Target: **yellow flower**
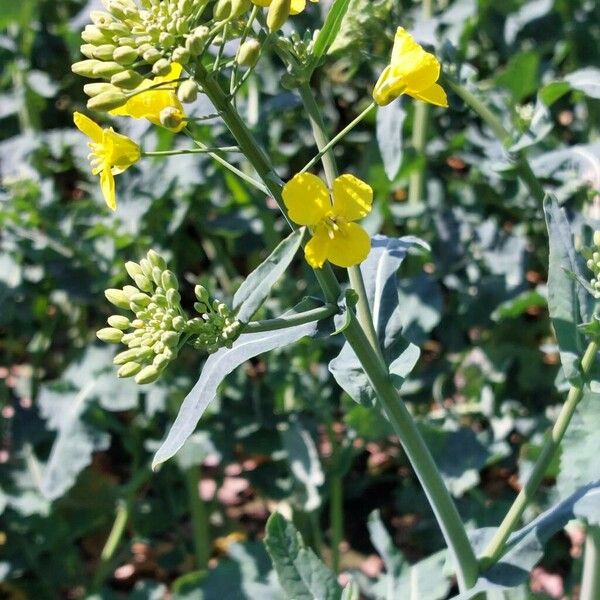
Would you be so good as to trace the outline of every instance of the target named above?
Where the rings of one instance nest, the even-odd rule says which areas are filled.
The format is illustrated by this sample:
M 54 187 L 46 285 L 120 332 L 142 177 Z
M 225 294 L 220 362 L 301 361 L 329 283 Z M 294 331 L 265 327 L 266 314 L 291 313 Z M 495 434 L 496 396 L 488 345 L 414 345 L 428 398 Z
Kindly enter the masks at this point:
M 407 94 L 419 100 L 443 107 L 448 107 L 446 94 L 442 87 L 436 83 L 440 75 L 440 63 L 434 55 L 425 51 L 404 28 L 398 27 L 396 34 L 390 64 L 383 71 L 374 89 L 373 98 L 377 104 L 383 106 L 388 104 L 402 94 Z
M 169 73 L 151 80 L 146 80 L 131 92 L 133 94 L 125 104 L 111 111 L 111 115 L 127 116 L 135 118 L 146 118 L 155 125 L 164 126 L 161 120 L 161 112 L 168 113 L 172 120 L 175 116 L 176 126 L 166 128 L 176 133 L 182 130 L 185 126 L 185 114 L 184 109 L 176 94 L 177 83 L 182 71 L 182 66 L 177 63 L 172 63 Z
M 117 133 L 111 128 L 102 128 L 93 121 L 81 113 L 74 112 L 74 122 L 78 129 L 91 139 L 89 145 L 91 152 L 89 156 L 93 175 L 100 175 L 100 181 L 102 192 L 107 204 L 112 210 L 116 210 L 116 202 L 114 176 L 121 173 L 140 159 L 140 148 L 134 141 L 127 137 Z
M 315 268 L 321 268 L 326 260 L 340 267 L 348 267 L 361 263 L 367 256 L 371 247 L 369 235 L 363 228 L 354 222 L 364 217 L 371 211 L 373 191 L 369 185 L 352 175 L 346 174 L 334 179 L 332 193 L 333 203 L 328 189 L 321 179 L 309 173 L 302 173 L 294 176 L 283 188 L 283 198 L 290 219 L 299 225 L 306 225 L 312 228 L 313 236 L 305 248 L 305 256 L 309 264 Z
M 304 11 L 306 6 L 306 0 L 291 0 L 290 13 L 293 15 L 298 14 Z M 251 0 L 255 5 L 263 7 L 269 7 L 273 0 Z M 319 0 L 309 0 L 312 2 L 319 2 Z

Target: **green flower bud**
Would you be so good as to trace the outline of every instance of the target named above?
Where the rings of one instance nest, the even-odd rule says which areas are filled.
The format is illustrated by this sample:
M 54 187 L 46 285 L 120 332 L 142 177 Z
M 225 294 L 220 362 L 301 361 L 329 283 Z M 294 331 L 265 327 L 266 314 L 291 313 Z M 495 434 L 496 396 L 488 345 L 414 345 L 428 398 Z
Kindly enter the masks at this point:
M 160 267 L 154 266 L 152 269 L 152 278 L 154 282 L 157 286 L 160 286 L 162 281 L 162 275 L 163 269 Z
M 93 70 L 94 77 L 103 78 L 110 78 L 117 73 L 123 71 L 123 66 L 113 61 L 102 62 L 98 61 Z
M 89 99 L 86 106 L 91 110 L 102 110 L 107 111 L 112 110 L 121 106 L 127 102 L 127 97 L 122 92 L 116 91 L 106 91 L 108 92 L 103 92 Z
M 198 91 L 198 87 L 196 83 L 189 79 L 183 82 L 182 82 L 177 91 L 177 95 L 180 101 L 184 103 L 189 103 L 193 102 L 197 99 Z
M 145 324 L 143 320 L 139 319 L 136 319 L 131 322 L 131 326 L 136 329 L 141 329 L 145 328 Z
M 170 33 L 164 31 L 159 34 L 159 43 L 164 47 L 169 48 L 173 46 L 175 42 L 175 37 Z
M 600 231 L 595 231 L 593 235 L 593 242 L 595 246 L 600 246 Z
M 147 258 L 153 267 L 158 267 L 161 271 L 167 268 L 166 262 L 162 256 L 153 250 L 149 250 L 147 254 Z
M 218 0 L 213 12 L 214 16 L 217 20 L 226 20 L 231 15 L 232 7 L 232 0 Z
M 165 58 L 161 58 L 155 62 L 152 68 L 152 72 L 157 76 L 161 76 L 167 74 L 171 67 L 171 62 Z
M 253 67 L 259 58 L 261 46 L 257 39 L 248 39 L 239 47 L 237 55 L 237 61 L 240 65 L 248 67 Z
M 128 329 L 130 326 L 130 322 L 128 318 L 123 316 L 117 315 L 113 315 L 108 318 L 108 324 L 112 327 L 123 331 Z
M 109 343 L 119 343 L 123 336 L 123 331 L 110 327 L 101 329 L 96 332 L 97 337 L 102 341 Z
M 173 51 L 172 56 L 172 61 L 182 65 L 186 65 L 190 61 L 191 53 L 187 49 L 182 47 L 178 47 Z
M 111 82 L 113 85 L 123 89 L 131 90 L 137 87 L 144 81 L 144 77 L 135 71 L 128 69 L 115 74 L 111 78 Z
M 173 272 L 169 270 L 166 270 L 162 272 L 161 282 L 162 286 L 165 290 L 173 289 L 177 290 L 179 286 L 178 287 L 178 282 L 176 277 Z
M 86 42 L 95 45 L 105 43 L 111 40 L 109 37 L 97 27 L 93 25 L 87 25 L 81 34 L 81 38 Z
M 123 287 L 123 291 L 127 296 L 130 301 L 133 295 L 141 293 L 139 289 L 135 287 L 130 285 L 127 285 Z
M 151 64 L 155 63 L 157 61 L 162 58 L 162 53 L 154 47 L 151 47 L 143 53 L 143 57 L 145 61 Z
M 166 353 L 162 353 L 157 355 L 156 355 L 152 363 L 157 369 L 163 369 L 170 361 L 170 359 L 164 354 Z
M 168 302 L 166 296 L 162 294 L 156 293 L 155 293 L 153 297 L 153 301 L 160 307 L 164 309 L 168 308 Z
M 185 320 L 182 316 L 178 316 L 172 319 L 172 327 L 175 331 L 179 332 L 183 330 L 185 327 Z
M 181 124 L 183 120 L 183 116 L 182 112 L 178 109 L 174 107 L 167 107 L 160 111 L 159 118 L 162 126 L 169 129 L 177 129 Z
M 139 264 L 132 261 L 127 261 L 124 266 L 127 272 L 132 279 L 134 279 L 136 275 L 138 275 L 143 274 L 141 266 Z
M 207 290 L 201 285 L 196 285 L 194 289 L 195 294 L 197 299 L 201 302 L 206 303 L 209 299 L 209 294 Z
M 152 279 L 153 275 L 153 267 L 151 263 L 147 258 L 144 258 L 140 260 L 140 267 L 143 275 L 145 275 L 148 279 Z
M 108 83 L 93 83 L 89 84 L 86 84 L 82 87 L 87 96 L 93 97 L 106 92 L 111 92 L 115 90 L 114 86 Z
M 139 373 L 143 366 L 140 363 L 132 361 L 124 364 L 125 365 L 121 366 L 117 372 L 117 376 L 120 378 L 126 378 L 131 377 Z
M 145 292 L 152 292 L 153 287 L 151 281 L 146 276 L 142 275 L 136 275 L 133 279 L 135 280 L 136 286 Z
M 84 45 L 80 46 L 80 51 L 85 57 L 90 59 L 94 58 L 94 54 L 96 47 L 95 45 L 91 44 L 82 44 Z
M 136 383 L 142 385 L 151 383 L 157 380 L 161 372 L 153 365 L 148 365 L 141 370 L 135 377 Z
M 171 331 L 166 331 L 168 332 L 163 333 L 161 337 L 161 342 L 167 347 L 172 348 L 176 346 L 178 342 L 179 338 L 179 334 L 175 332 Z
M 179 292 L 175 289 L 172 288 L 166 291 L 166 298 L 169 305 L 173 306 L 177 306 L 179 305 L 181 300 L 181 296 Z
M 129 300 L 127 295 L 124 290 L 114 289 L 106 289 L 105 292 L 105 296 L 110 303 L 119 308 L 127 310 L 129 309 Z
M 114 52 L 117 48 L 112 44 L 101 44 L 103 45 L 96 46 L 92 57 L 102 61 L 112 61 Z
M 267 16 L 267 24 L 270 32 L 272 33 L 278 31 L 289 17 L 291 6 L 291 0 L 273 0 L 270 5 Z
M 74 63 L 71 67 L 72 72 L 79 75 L 91 78 L 95 78 L 95 68 L 102 64 L 98 61 L 93 59 L 89 59 Z
M 138 57 L 138 52 L 135 48 L 127 46 L 120 46 L 113 51 L 112 60 L 122 65 L 129 65 L 136 61 Z
M 231 5 L 231 17 L 234 18 L 238 17 L 250 9 L 250 0 L 232 0 Z
M 90 17 L 93 23 L 99 28 L 108 28 L 114 20 L 110 15 L 104 12 L 100 11 L 90 11 Z
M 131 296 L 130 301 L 130 302 L 140 306 L 142 307 L 146 307 L 150 304 L 151 300 L 151 298 L 147 295 L 143 293 L 139 293 Z

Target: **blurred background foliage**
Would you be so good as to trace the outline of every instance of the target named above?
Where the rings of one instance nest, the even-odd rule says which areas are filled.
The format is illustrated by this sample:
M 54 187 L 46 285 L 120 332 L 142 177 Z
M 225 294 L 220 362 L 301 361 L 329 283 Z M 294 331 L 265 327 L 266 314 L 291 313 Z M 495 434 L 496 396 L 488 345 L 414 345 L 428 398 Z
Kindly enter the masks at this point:
M 277 507 L 292 518 L 308 543 L 329 561 L 331 520 L 341 494 L 344 515 L 341 571 L 355 574 L 366 597 L 381 598 L 383 570 L 370 513 L 376 509 L 403 557 L 413 562 L 442 549 L 443 542 L 427 503 L 387 422 L 341 394 L 325 365 L 340 349 L 337 337 L 306 343 L 255 360 L 233 373 L 182 453 L 156 473 L 149 472 L 149 461 L 200 370 L 201 357 L 188 350 L 159 383 L 142 388 L 116 378 L 111 351 L 94 340 L 110 311 L 102 290 L 125 283 L 124 261 L 138 259 L 151 247 L 163 253 L 185 284 L 189 305 L 196 281 L 218 289 L 226 301 L 244 278 L 280 240 L 286 228 L 272 203 L 206 157 L 196 155 L 143 160 L 118 179 L 118 212 L 109 212 L 88 169 L 86 139 L 72 127 L 72 112 L 84 109 L 83 83 L 69 68 L 79 57 L 79 35 L 96 3 L 73 0 L 0 0 L 0 569 L 0 593 L 9 598 L 163 598 L 168 589 L 174 598 L 281 598 L 281 592 L 261 542 L 267 515 Z M 459 98 L 450 93 L 450 111 L 432 110 L 424 154 L 412 143 L 414 103 L 397 101 L 354 130 L 335 152 L 342 167 L 368 181 L 375 190 L 375 209 L 366 222 L 371 233 L 416 234 L 431 243 L 431 253 L 412 256 L 404 265 L 399 291 L 405 311 L 405 335 L 423 349 L 420 362 L 403 389 L 465 520 L 471 527 L 496 526 L 512 501 L 537 452 L 566 387 L 546 309 L 547 235 L 541 208 L 518 181 L 509 155 Z M 421 4 L 405 0 L 353 0 L 338 40 L 313 81 L 331 131 L 339 131 L 370 102 L 371 86 L 388 59 L 395 27 L 401 24 L 434 48 L 447 68 L 484 98 L 514 136 L 513 152 L 526 148 L 536 172 L 567 207 L 580 240 L 585 240 L 600 216 L 600 69 L 600 5 L 590 0 L 438 0 L 433 19 L 423 20 Z M 282 69 L 275 57 L 264 57 L 238 105 L 285 179 L 300 169 L 315 152 L 308 121 L 296 93 L 279 87 Z M 581 530 L 554 537 L 532 579 L 514 598 L 576 597 L 581 564 Z M 319 292 L 308 268 L 299 259 L 262 310 L 264 317 L 279 315 L 304 295 Z M 186 146 L 186 141 L 141 121 L 115 120 L 116 127 L 152 151 Z M 561 495 L 559 460 L 526 515 L 530 520 Z M 288 23 L 286 31 L 318 28 L 329 3 L 324 0 Z M 195 136 L 212 146 L 232 142 L 216 119 L 195 126 Z M 424 195 L 408 202 L 408 181 L 417 173 L 424 173 Z M 189 111 L 198 116 L 212 111 L 201 97 Z M 453 593 L 447 583 L 430 592 L 433 600 Z M 437 558 L 426 568 L 441 571 Z M 600 428 L 598 412 L 589 427 Z

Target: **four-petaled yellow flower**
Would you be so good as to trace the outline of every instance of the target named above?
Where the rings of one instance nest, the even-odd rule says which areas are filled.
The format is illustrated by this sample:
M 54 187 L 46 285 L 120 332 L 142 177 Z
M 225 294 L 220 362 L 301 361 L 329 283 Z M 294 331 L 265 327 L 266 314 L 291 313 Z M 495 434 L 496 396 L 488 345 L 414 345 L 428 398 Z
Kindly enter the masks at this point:
M 151 80 L 146 80 L 131 92 L 133 94 L 123 106 L 110 111 L 110 114 L 138 118 L 145 118 L 154 124 L 160 126 L 165 126 L 161 120 L 161 112 L 168 111 L 171 119 L 175 121 L 177 125 L 166 128 L 176 133 L 182 130 L 185 126 L 185 111 L 176 93 L 177 83 L 182 71 L 182 66 L 177 63 L 172 63 L 169 73 Z
M 383 71 L 374 89 L 373 98 L 378 105 L 387 105 L 402 94 L 407 94 L 419 100 L 443 107 L 448 107 L 446 94 L 443 88 L 436 83 L 440 75 L 440 63 L 434 55 L 425 51 L 404 28 L 398 27 L 396 34 L 390 64 Z
M 294 15 L 300 13 L 304 11 L 306 6 L 306 0 L 291 0 L 290 10 L 290 14 Z M 251 0 L 255 5 L 263 7 L 269 7 L 272 3 L 273 0 Z M 309 0 L 312 2 L 319 2 L 319 0 Z
M 116 201 L 114 175 L 120 174 L 140 159 L 140 148 L 134 141 L 127 137 L 117 133 L 111 128 L 103 128 L 81 113 L 74 112 L 74 122 L 78 129 L 91 139 L 89 146 L 91 150 L 89 157 L 93 175 L 100 175 L 100 181 L 102 192 L 107 204 L 112 210 L 116 210 Z
M 321 268 L 326 260 L 340 267 L 348 267 L 359 264 L 367 257 L 371 247 L 369 235 L 363 228 L 354 222 L 364 217 L 371 211 L 373 195 L 373 190 L 369 185 L 352 175 L 346 174 L 336 178 L 333 183 L 332 202 L 328 188 L 321 179 L 309 173 L 302 173 L 294 176 L 283 188 L 283 198 L 290 219 L 299 225 L 306 225 L 312 228 L 313 237 L 305 246 L 305 256 L 308 263 L 315 268 Z

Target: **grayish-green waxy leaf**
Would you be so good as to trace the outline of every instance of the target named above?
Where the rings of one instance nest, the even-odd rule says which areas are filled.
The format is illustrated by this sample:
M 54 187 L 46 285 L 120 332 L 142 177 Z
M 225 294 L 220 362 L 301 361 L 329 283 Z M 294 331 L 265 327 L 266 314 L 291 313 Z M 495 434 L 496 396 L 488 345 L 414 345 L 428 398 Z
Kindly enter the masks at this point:
M 525 26 L 533 21 L 542 17 L 549 13 L 552 9 L 555 0 L 531 0 L 524 4 L 519 10 L 509 15 L 506 19 L 504 33 L 505 40 L 508 45 L 513 44 L 516 39 L 518 34 Z
M 360 268 L 365 282 L 365 288 L 375 327 L 395 384 L 399 388 L 406 377 L 414 367 L 419 357 L 419 348 L 407 341 L 402 335 L 403 321 L 403 312 L 399 302 L 397 272 L 411 247 L 417 245 L 427 247 L 420 239 L 412 237 L 392 238 L 378 235 L 373 237 L 371 252 Z M 371 406 L 375 400 L 374 392 L 352 348 L 346 342 L 338 356 L 330 362 L 329 368 L 339 385 L 358 403 Z
M 200 377 L 181 405 L 179 412 L 166 438 L 153 459 L 153 469 L 177 453 L 191 434 L 208 406 L 216 396 L 218 388 L 226 376 L 247 360 L 263 353 L 292 344 L 304 337 L 314 335 L 318 329 L 318 321 L 270 332 L 243 334 L 235 341 L 231 348 L 223 348 L 209 356 L 203 367 Z M 307 309 L 307 302 L 302 302 L 293 309 L 284 314 L 282 318 Z
M 582 92 L 591 98 L 600 99 L 600 69 L 595 67 L 587 67 L 573 72 L 564 78 L 566 82 L 568 82 L 571 88 Z
M 571 228 L 564 209 L 559 206 L 555 198 L 547 197 L 544 203 L 544 209 L 549 237 L 548 307 L 558 342 L 561 361 L 566 378 L 572 382 L 578 380 L 580 376 L 578 365 L 584 350 L 584 344 L 581 334 L 577 328 L 578 324 L 588 321 L 586 292 L 567 272 L 579 273 L 579 267 L 576 253 L 573 244 Z
M 467 591 L 454 597 L 453 600 L 469 600 L 481 592 L 496 591 L 517 587 L 527 581 L 533 568 L 543 555 L 544 544 L 556 533 L 562 529 L 571 519 L 584 519 L 594 525 L 600 523 L 600 480 L 581 488 L 564 500 L 540 515 L 530 523 L 510 536 L 508 543 L 510 549 L 498 562 L 482 574 L 474 587 Z M 478 529 L 469 536 L 477 555 L 485 547 L 495 532 L 494 528 Z
M 284 424 L 280 430 L 280 434 L 292 474 L 301 487 L 302 509 L 307 512 L 312 512 L 321 506 L 321 497 L 319 493 L 319 487 L 325 483 L 325 478 L 317 449 L 309 431 L 301 425 L 298 419 L 292 419 L 289 424 Z
M 377 600 L 394 600 L 398 598 L 438 600 L 445 598 L 450 588 L 450 581 L 444 574 L 444 565 L 446 558 L 446 552 L 442 551 L 411 565 L 394 545 L 392 540 L 381 519 L 379 512 L 375 511 L 369 517 L 368 528 L 372 542 L 384 561 L 386 568 L 386 573 L 377 583 L 373 589 L 376 595 Z
M 244 281 L 235 294 L 233 300 L 233 308 L 237 313 L 237 319 L 246 324 L 267 297 L 273 286 L 288 268 L 299 248 L 304 234 L 305 229 L 300 229 L 293 232 L 275 248 L 268 258 L 259 265 Z
M 300 535 L 292 524 L 278 513 L 273 513 L 267 522 L 266 529 L 265 545 L 274 565 L 281 585 L 284 591 L 286 600 L 337 600 L 341 598 L 342 591 L 333 572 L 319 559 L 311 549 L 306 547 Z
M 402 132 L 404 121 L 406 117 L 406 112 L 403 108 L 401 98 L 385 106 L 377 108 L 376 132 L 376 136 L 379 149 L 382 157 L 385 170 L 387 176 L 390 181 L 394 180 L 400 168 L 402 160 Z
M 560 497 L 565 498 L 583 486 L 591 482 L 600 480 L 600 462 L 598 458 L 600 454 L 600 394 L 586 390 L 583 397 L 578 406 L 561 445 L 560 468 L 557 480 L 557 485 Z

